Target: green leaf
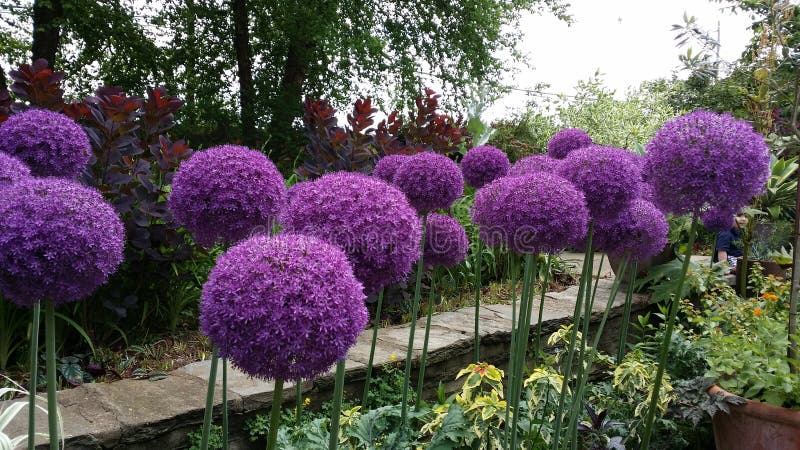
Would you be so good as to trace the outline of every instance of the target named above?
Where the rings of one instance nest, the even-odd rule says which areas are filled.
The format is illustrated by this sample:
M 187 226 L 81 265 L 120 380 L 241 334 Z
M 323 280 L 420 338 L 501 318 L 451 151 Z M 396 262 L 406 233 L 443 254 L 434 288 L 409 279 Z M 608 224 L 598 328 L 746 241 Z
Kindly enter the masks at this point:
M 462 408 L 457 404 L 452 404 L 448 412 L 443 421 L 441 429 L 433 436 L 429 450 L 449 450 L 458 448 L 462 440 L 471 440 L 471 433 L 469 430 L 469 425 L 464 415 Z

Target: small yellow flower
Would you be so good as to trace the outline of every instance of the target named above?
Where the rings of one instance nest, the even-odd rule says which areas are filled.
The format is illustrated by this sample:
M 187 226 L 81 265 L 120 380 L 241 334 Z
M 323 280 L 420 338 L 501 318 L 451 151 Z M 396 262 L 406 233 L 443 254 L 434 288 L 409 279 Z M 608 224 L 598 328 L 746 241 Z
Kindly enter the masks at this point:
M 303 404 L 306 406 L 307 406 L 311 403 L 311 399 L 307 397 L 304 400 Z
M 761 297 L 766 300 L 775 301 L 779 300 L 778 299 L 777 295 L 773 294 L 774 293 L 765 292 Z
M 395 354 L 393 353 L 391 354 L 390 355 L 390 361 L 395 362 L 397 358 Z
M 753 311 L 753 315 L 756 317 L 758 317 L 762 315 L 762 310 L 759 308 L 755 308 Z

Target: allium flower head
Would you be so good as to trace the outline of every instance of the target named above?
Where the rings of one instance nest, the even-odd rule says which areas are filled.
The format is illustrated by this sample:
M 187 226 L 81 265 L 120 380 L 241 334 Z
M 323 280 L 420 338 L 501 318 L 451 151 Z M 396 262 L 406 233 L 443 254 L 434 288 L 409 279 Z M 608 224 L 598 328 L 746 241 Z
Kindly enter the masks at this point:
M 718 232 L 730 230 L 734 224 L 734 217 L 735 213 L 733 211 L 723 208 L 714 208 L 706 211 L 701 214 L 701 220 L 706 229 L 711 232 Z
M 114 208 L 103 199 L 99 192 L 69 180 L 57 178 L 31 178 L 20 180 L 5 187 L 0 196 L 0 255 L 0 292 L 7 299 L 21 306 L 31 306 L 41 300 L 49 300 L 57 304 L 79 301 L 85 298 L 106 281 L 123 259 L 124 228 Z
M 462 195 L 464 180 L 460 169 L 457 164 L 447 157 L 436 153 L 424 152 L 410 156 L 406 162 L 399 168 L 395 175 L 394 182 L 406 196 L 411 204 L 420 214 L 440 209 L 447 209 Z
M 368 318 L 362 286 L 356 279 L 344 253 L 338 248 L 317 238 L 300 235 L 283 234 L 272 237 L 260 235 L 242 241 L 220 256 L 203 289 L 200 310 L 201 329 L 220 350 L 220 356 L 230 358 L 245 374 L 264 379 L 293 380 L 299 378 L 312 379 L 324 373 L 333 363 L 343 358 L 365 326 Z
M 593 144 L 591 137 L 583 130 L 576 128 L 569 128 L 558 131 L 548 142 L 547 147 L 547 152 L 550 157 L 558 159 L 564 159 L 570 153 L 575 150 L 589 146 Z
M 474 205 L 471 212 L 473 220 L 480 227 L 479 236 L 488 246 L 494 246 L 506 242 L 511 250 L 521 253 L 556 252 L 577 242 L 585 236 L 588 226 L 589 214 L 583 194 L 579 191 L 567 180 L 556 175 L 543 172 L 538 172 L 517 177 L 506 177 L 496 180 L 477 192 Z
M 656 255 L 662 251 L 667 244 L 668 224 L 663 213 L 651 203 L 640 199 L 631 201 L 625 209 L 621 210 L 616 218 L 609 222 L 596 222 L 593 238 L 596 247 L 613 256 L 621 257 L 628 254 L 631 262 L 637 262 Z
M 397 171 L 407 159 L 409 155 L 388 155 L 381 158 L 376 165 L 372 174 L 373 176 L 384 180 L 390 183 L 394 182 L 394 178 Z
M 474 147 L 468 151 L 461 161 L 461 168 L 464 178 L 469 185 L 477 189 L 496 179 L 504 176 L 509 172 L 510 164 L 507 154 L 494 146 L 482 146 Z
M 75 179 L 87 165 L 91 156 L 91 147 L 88 137 L 81 127 L 67 116 L 47 110 L 34 109 L 12 115 L 0 125 L 0 153 L 6 153 L 19 159 L 28 165 L 32 174 L 40 177 L 51 176 Z
M 192 157 L 181 164 L 175 175 L 168 204 L 177 222 L 190 231 L 199 244 L 209 247 L 218 242 L 231 244 L 258 233 L 268 232 L 286 201 L 286 191 L 283 178 L 273 163 L 261 153 L 242 146 L 224 145 L 194 153 Z
M 433 213 L 427 216 L 423 264 L 429 267 L 452 267 L 465 260 L 469 249 L 469 241 L 464 227 L 455 219 L 449 216 Z
M 751 199 L 762 191 L 769 175 L 769 152 L 762 136 L 754 131 L 751 125 L 730 115 L 699 110 L 667 121 L 646 147 L 648 154 L 644 169 L 644 178 L 654 186 L 656 205 L 665 211 L 677 214 L 693 213 L 699 214 L 709 208 L 724 208 L 735 211 L 749 203 Z
M 18 159 L 10 155 L 4 153 L 0 153 L 0 188 L 8 184 L 21 180 L 30 176 L 30 170 L 27 165 L 26 165 Z
M 538 172 L 543 172 L 556 173 L 559 165 L 561 161 L 544 154 L 537 154 L 520 159 L 512 166 L 508 175 L 517 176 Z
M 627 150 L 612 147 L 596 146 L 590 146 L 573 151 L 563 160 L 559 167 L 558 174 L 569 180 L 584 193 L 588 205 L 593 219 L 606 220 L 613 217 L 631 201 L 639 196 L 641 188 L 641 170 L 639 165 Z
M 325 175 L 307 184 L 293 195 L 281 217 L 281 224 L 287 232 L 305 234 L 320 237 L 342 248 L 353 266 L 354 274 L 364 285 L 365 293 L 369 295 L 392 283 L 403 281 L 420 255 L 421 222 L 406 198 L 397 188 L 380 179 L 356 173 L 338 172 Z

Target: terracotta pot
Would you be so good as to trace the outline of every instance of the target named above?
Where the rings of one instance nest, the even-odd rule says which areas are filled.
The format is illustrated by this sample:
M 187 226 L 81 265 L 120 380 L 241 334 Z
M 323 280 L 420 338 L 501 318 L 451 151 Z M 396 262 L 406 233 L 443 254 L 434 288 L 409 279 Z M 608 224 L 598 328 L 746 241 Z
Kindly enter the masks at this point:
M 800 449 L 800 411 L 793 410 L 755 401 L 746 400 L 746 404 L 739 406 L 730 405 L 730 415 L 719 411 L 712 420 L 717 450 L 781 450 Z M 709 390 L 709 395 L 720 391 L 726 396 L 733 395 L 717 386 L 712 386 Z

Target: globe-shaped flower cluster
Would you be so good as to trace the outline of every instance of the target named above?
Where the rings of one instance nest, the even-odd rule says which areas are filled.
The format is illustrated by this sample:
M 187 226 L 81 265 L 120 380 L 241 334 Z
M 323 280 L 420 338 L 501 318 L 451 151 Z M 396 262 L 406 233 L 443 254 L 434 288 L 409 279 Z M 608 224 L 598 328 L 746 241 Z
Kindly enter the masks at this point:
M 209 247 L 218 242 L 231 244 L 257 233 L 268 233 L 286 201 L 286 191 L 283 178 L 273 163 L 261 153 L 242 146 L 224 145 L 194 153 L 190 159 L 182 163 L 175 175 L 168 204 L 178 222 L 191 232 L 199 244 Z
M 558 159 L 563 159 L 570 153 L 575 150 L 589 146 L 593 144 L 591 137 L 583 130 L 576 128 L 570 128 L 561 130 L 551 137 L 547 145 L 547 152 L 550 157 Z
M 8 184 L 21 180 L 30 176 L 30 170 L 27 165 L 26 165 L 16 158 L 4 153 L 0 153 L 0 188 Z
M 433 213 L 428 215 L 427 219 L 423 257 L 424 264 L 429 267 L 452 267 L 465 260 L 469 249 L 469 242 L 464 227 L 456 220 L 449 216 Z
M 677 214 L 693 213 L 698 215 L 710 208 L 721 208 L 735 211 L 746 205 L 762 191 L 769 175 L 769 152 L 763 137 L 754 130 L 751 125 L 730 115 L 700 110 L 667 121 L 645 148 L 648 154 L 643 171 L 644 178 L 654 186 L 656 205 L 665 211 Z
M 0 198 L 0 291 L 5 298 L 21 306 L 31 306 L 40 300 L 48 300 L 56 304 L 79 301 L 85 298 L 106 281 L 123 259 L 124 228 L 114 208 L 103 199 L 99 192 L 68 180 L 56 178 L 25 178 L 5 187 Z
M 594 236 L 595 247 L 600 249 L 613 256 L 620 257 L 628 255 L 631 262 L 637 262 L 656 255 L 662 251 L 667 244 L 668 224 L 663 213 L 650 202 L 638 198 L 629 203 L 627 207 L 621 210 L 616 218 L 609 222 L 596 222 Z
M 376 165 L 373 171 L 373 176 L 384 180 L 390 183 L 394 182 L 394 178 L 397 171 L 407 159 L 408 155 L 388 155 L 381 158 Z
M 413 207 L 421 214 L 440 209 L 448 209 L 462 195 L 464 182 L 462 173 L 458 165 L 446 156 L 428 152 L 412 155 L 397 171 L 394 178 L 394 183 L 406 196 Z
M 518 176 L 538 172 L 543 172 L 556 173 L 559 165 L 561 161 L 547 155 L 539 154 L 526 157 L 519 160 L 512 166 L 509 172 L 509 176 Z
M 587 232 L 589 213 L 583 194 L 579 191 L 567 180 L 556 175 L 543 172 L 537 172 L 525 176 L 500 178 L 477 192 L 471 213 L 474 222 L 480 227 L 479 234 L 484 243 L 490 246 L 506 243 L 513 252 L 522 253 L 556 252 L 581 240 Z
M 461 162 L 461 168 L 464 178 L 468 185 L 478 189 L 496 179 L 504 176 L 508 173 L 510 166 L 509 160 L 505 152 L 495 147 L 486 145 L 475 147 L 469 150 L 463 158 Z
M 365 293 L 369 295 L 392 283 L 403 281 L 420 255 L 421 223 L 415 211 L 401 191 L 388 183 L 373 177 L 354 173 L 338 172 L 324 175 L 294 192 L 281 218 L 281 223 L 285 231 L 320 237 L 342 248 L 353 266 L 354 274 L 364 285 Z
M 362 286 L 355 277 L 344 253 L 338 248 L 322 240 L 309 236 L 282 234 L 271 238 L 265 235 L 252 237 L 239 243 L 220 256 L 203 289 L 200 310 L 201 329 L 219 349 L 221 357 L 228 358 L 245 373 L 263 379 L 293 380 L 298 378 L 311 379 L 323 374 L 333 364 L 344 357 L 366 325 L 368 318 Z
M 629 202 L 639 196 L 641 189 L 641 172 L 640 165 L 635 159 L 633 154 L 626 150 L 612 147 L 596 146 L 592 146 L 574 150 L 561 163 L 558 170 L 558 174 L 569 180 L 584 193 L 588 205 L 593 219 L 600 220 L 606 220 L 616 216 L 619 211 L 627 206 Z
M 87 165 L 91 156 L 91 149 L 89 139 L 81 127 L 67 116 L 47 110 L 32 109 L 21 113 L 12 115 L 0 125 L 0 153 L 6 153 L 19 159 L 27 165 L 34 176 L 51 176 L 75 179 Z

